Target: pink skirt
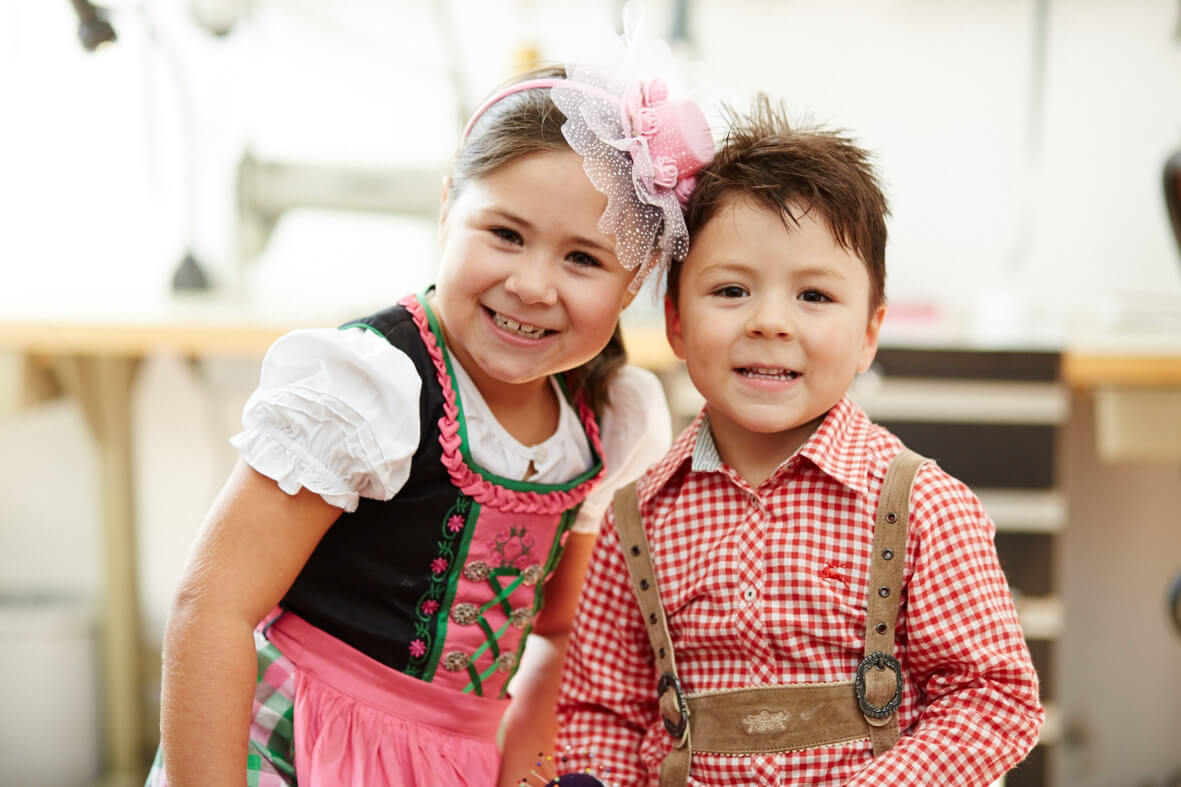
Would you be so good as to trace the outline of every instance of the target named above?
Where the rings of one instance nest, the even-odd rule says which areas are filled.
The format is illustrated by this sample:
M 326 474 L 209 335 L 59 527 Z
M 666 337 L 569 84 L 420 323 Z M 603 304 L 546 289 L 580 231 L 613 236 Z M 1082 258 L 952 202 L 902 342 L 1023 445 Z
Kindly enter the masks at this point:
M 500 759 L 496 739 L 499 723 L 509 701 L 474 696 L 439 687 L 405 675 L 374 660 L 287 611 L 265 630 L 266 637 L 294 666 L 295 696 L 293 724 L 295 767 L 298 783 L 304 787 L 400 785 L 430 787 L 485 787 L 496 784 Z

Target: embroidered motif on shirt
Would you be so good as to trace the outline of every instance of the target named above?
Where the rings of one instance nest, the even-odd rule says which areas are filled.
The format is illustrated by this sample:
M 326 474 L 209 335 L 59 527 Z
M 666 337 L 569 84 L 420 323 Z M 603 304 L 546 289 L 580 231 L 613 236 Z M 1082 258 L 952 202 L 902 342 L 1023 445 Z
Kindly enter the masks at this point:
M 437 616 L 447 592 L 451 572 L 447 570 L 454 563 L 456 546 L 465 531 L 470 507 L 470 498 L 459 494 L 455 503 L 443 518 L 440 530 L 441 539 L 437 542 L 438 553 L 428 566 L 430 581 L 428 589 L 419 600 L 417 607 L 417 619 L 414 624 L 415 637 L 409 644 L 410 658 L 406 668 L 406 674 L 413 677 L 421 677 L 430 660 L 429 656 L 434 646 Z

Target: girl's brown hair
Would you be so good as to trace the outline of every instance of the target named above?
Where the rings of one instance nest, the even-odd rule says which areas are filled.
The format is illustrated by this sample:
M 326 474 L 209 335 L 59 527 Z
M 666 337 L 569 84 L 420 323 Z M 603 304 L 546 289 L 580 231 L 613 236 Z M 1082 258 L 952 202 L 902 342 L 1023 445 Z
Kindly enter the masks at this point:
M 870 312 L 885 302 L 885 251 L 889 208 L 867 152 L 841 133 L 821 128 L 791 128 L 782 104 L 774 104 L 765 94 L 758 94 L 751 114 L 744 117 L 729 110 L 730 132 L 712 162 L 697 174 L 697 185 L 687 209 L 686 222 L 691 239 L 732 197 L 745 196 L 779 214 L 790 230 L 802 215 L 812 212 L 822 219 L 837 243 L 856 254 L 867 267 L 871 285 Z M 668 272 L 668 294 L 676 303 L 682 262 L 674 260 Z
M 536 89 L 509 94 L 489 107 L 479 118 L 458 150 L 453 165 L 447 197 L 449 205 L 469 182 L 487 176 L 500 167 L 522 156 L 538 152 L 558 152 L 572 150 L 560 130 L 566 118 L 551 101 L 548 90 Z M 612 375 L 628 361 L 618 321 L 613 334 L 605 347 L 592 359 L 566 373 L 566 379 L 571 396 L 581 396 L 598 416 L 609 403 L 609 385 Z M 517 76 L 504 86 L 531 79 L 550 77 L 566 78 L 562 67 L 543 67 Z

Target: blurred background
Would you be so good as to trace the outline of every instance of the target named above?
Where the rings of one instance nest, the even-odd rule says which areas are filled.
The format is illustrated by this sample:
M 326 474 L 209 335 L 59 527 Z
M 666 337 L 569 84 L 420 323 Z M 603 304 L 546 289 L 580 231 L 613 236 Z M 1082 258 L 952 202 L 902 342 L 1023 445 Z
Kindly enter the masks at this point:
M 594 60 L 621 28 L 621 2 L 501 0 L 111 0 L 101 9 L 81 0 L 0 2 L 0 569 L 0 785 L 141 784 L 157 740 L 160 641 L 171 596 L 203 514 L 236 457 L 228 444 L 268 343 L 289 327 L 330 326 L 385 306 L 432 281 L 440 182 L 469 111 L 496 85 L 532 62 Z M 1173 0 L 655 0 L 636 4 L 648 34 L 669 41 L 680 90 L 705 104 L 717 139 L 724 135 L 723 102 L 745 109 L 757 89 L 784 100 L 793 120 L 846 128 L 874 154 L 892 203 L 887 319 L 878 365 L 856 382 L 855 395 L 871 414 L 975 487 L 999 526 L 997 540 L 1051 709 L 1041 744 L 1008 784 L 1173 786 L 1181 782 L 1181 645 L 1176 578 L 1181 574 L 1181 234 L 1181 196 L 1181 4 Z M 654 299 L 641 297 L 625 317 L 629 350 L 663 379 L 679 426 L 700 403 L 664 344 Z

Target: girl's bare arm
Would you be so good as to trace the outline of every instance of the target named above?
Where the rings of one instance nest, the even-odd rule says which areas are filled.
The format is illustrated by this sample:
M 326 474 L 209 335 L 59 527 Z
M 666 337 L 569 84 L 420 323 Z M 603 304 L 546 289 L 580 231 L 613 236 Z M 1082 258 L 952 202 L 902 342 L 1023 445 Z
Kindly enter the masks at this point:
M 161 729 L 166 772 L 171 786 L 245 783 L 248 732 L 257 669 L 252 629 L 281 599 L 319 541 L 342 511 L 306 489 L 291 497 L 270 480 L 239 461 L 212 506 L 194 546 L 171 610 L 164 639 Z
M 535 767 L 539 753 L 549 754 L 554 751 L 557 733 L 556 705 L 566 647 L 584 576 L 596 538 L 595 533 L 572 533 L 568 537 L 560 564 L 545 586 L 544 607 L 536 620 L 519 669 L 511 685 L 513 699 L 502 725 L 504 743 L 499 787 L 516 787 Z

